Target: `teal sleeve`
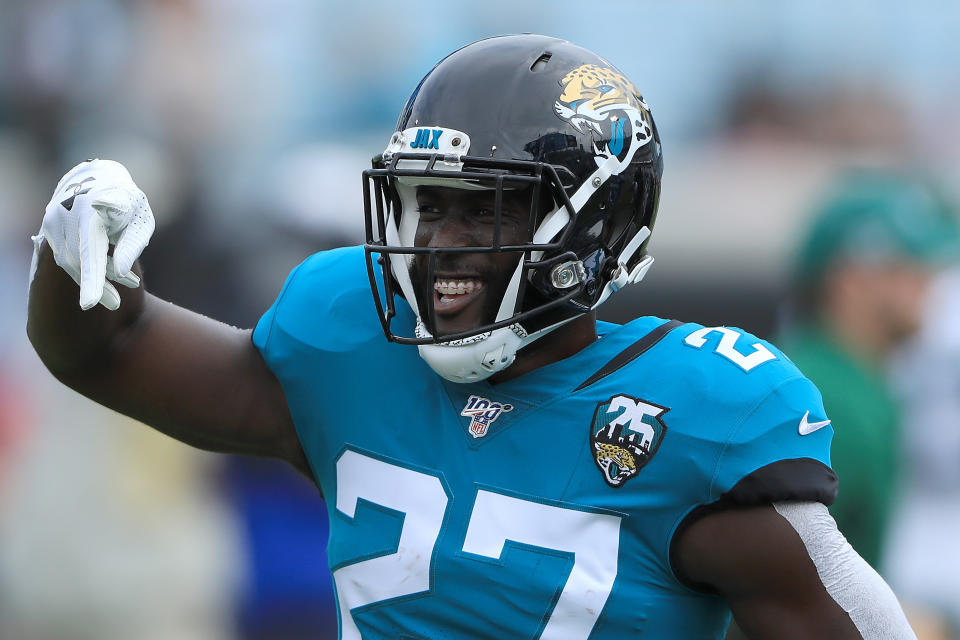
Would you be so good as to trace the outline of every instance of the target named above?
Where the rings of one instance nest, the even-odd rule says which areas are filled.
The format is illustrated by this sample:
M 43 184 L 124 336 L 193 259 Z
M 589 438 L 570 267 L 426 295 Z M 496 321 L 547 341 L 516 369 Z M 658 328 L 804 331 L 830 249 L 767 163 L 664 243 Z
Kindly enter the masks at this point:
M 362 247 L 347 247 L 314 254 L 292 271 L 276 301 L 261 318 L 254 330 L 253 341 L 274 373 L 283 381 L 286 376 L 303 374 L 310 359 L 302 356 L 347 352 L 372 340 L 382 340 L 382 329 L 372 300 Z
M 760 400 L 732 432 L 723 446 L 711 487 L 711 494 L 721 500 L 738 504 L 759 504 L 788 500 L 815 500 L 830 505 L 835 498 L 837 487 L 836 476 L 830 468 L 830 446 L 833 430 L 828 421 L 818 389 L 806 377 L 796 376 L 781 383 Z M 801 424 L 808 428 L 801 434 Z M 810 431 L 810 426 L 824 425 Z
M 268 353 L 270 340 L 278 310 L 284 299 L 294 280 L 298 274 L 304 263 L 302 263 L 294 268 L 288 276 L 278 297 L 259 320 L 253 331 L 252 338 L 254 344 L 261 353 L 265 360 L 269 363 Z

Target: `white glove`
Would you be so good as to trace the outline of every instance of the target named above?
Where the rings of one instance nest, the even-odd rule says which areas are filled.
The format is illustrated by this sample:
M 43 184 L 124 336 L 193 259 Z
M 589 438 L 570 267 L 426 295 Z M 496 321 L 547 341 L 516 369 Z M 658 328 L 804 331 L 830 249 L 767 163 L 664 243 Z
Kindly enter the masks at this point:
M 127 170 L 122 164 L 109 160 L 94 159 L 79 164 L 65 174 L 58 184 L 46 208 L 40 232 L 33 238 L 35 249 L 30 281 L 35 274 L 39 248 L 44 240 L 49 244 L 55 260 L 80 286 L 79 304 L 85 311 L 99 303 L 111 310 L 118 309 L 120 302 L 119 294 L 109 280 L 131 288 L 139 287 L 139 277 L 131 271 L 132 265 L 147 245 L 155 227 L 155 221 L 146 197 L 133 181 Z M 114 245 L 113 257 L 107 255 L 109 245 Z

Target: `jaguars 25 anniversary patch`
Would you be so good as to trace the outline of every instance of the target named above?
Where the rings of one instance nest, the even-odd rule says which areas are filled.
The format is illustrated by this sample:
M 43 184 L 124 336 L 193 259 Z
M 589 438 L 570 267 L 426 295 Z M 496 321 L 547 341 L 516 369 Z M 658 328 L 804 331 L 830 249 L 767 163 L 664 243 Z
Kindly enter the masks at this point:
M 616 488 L 621 486 L 647 464 L 659 447 L 668 428 L 660 417 L 670 409 L 625 395 L 617 395 L 597 405 L 590 431 L 590 438 L 594 454 L 594 460 L 609 486 Z

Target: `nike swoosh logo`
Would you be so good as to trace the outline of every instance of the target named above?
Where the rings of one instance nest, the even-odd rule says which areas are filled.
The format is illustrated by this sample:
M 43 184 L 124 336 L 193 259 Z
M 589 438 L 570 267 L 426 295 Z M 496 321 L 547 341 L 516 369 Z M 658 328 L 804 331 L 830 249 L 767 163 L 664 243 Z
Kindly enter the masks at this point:
M 810 434 L 830 424 L 832 420 L 827 420 L 819 422 L 814 422 L 812 423 L 808 422 L 809 412 L 808 410 L 804 415 L 800 422 L 798 431 L 801 436 Z

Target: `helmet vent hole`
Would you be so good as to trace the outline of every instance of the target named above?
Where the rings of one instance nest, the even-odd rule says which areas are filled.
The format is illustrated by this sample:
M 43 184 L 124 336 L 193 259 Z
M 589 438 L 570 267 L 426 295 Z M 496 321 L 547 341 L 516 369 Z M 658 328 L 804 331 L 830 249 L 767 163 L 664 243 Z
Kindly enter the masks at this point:
M 552 54 L 548 52 L 543 54 L 531 65 L 530 70 L 532 72 L 536 72 L 540 71 L 545 67 L 552 56 Z

